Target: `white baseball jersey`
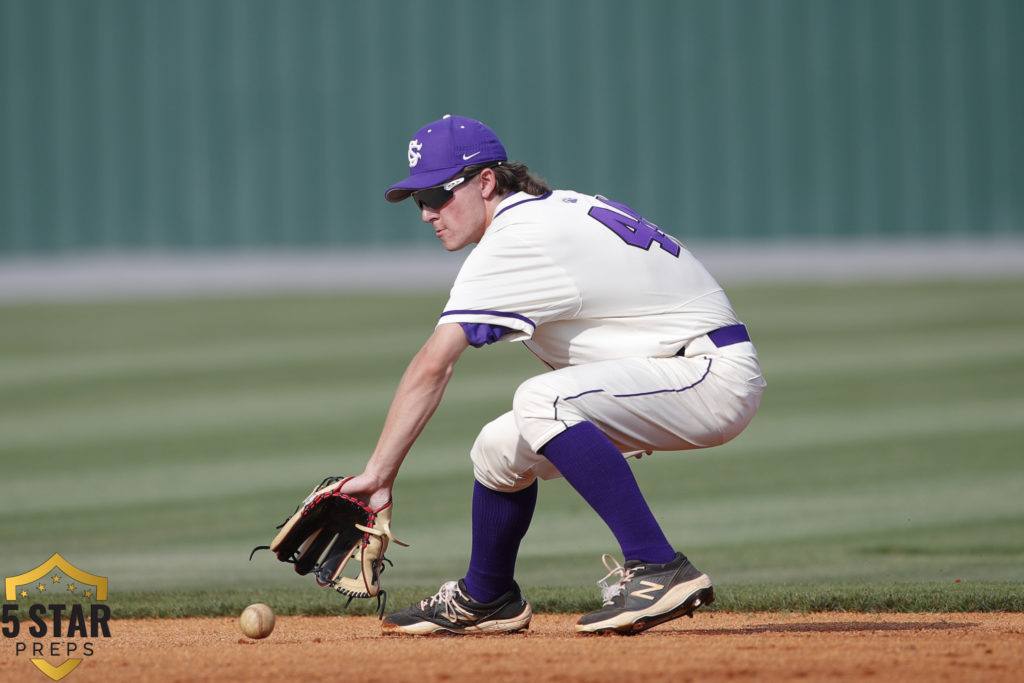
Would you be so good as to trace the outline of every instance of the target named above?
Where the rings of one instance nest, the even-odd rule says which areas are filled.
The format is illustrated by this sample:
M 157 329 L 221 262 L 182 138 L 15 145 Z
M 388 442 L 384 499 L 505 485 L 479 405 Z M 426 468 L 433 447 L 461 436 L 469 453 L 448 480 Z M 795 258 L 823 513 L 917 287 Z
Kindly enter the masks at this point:
M 460 323 L 475 347 L 498 340 L 523 342 L 553 370 L 523 382 L 514 395 L 512 410 L 484 426 L 471 451 L 476 479 L 493 490 L 520 491 L 537 478 L 556 478 L 560 473 L 538 452 L 552 438 L 574 424 L 591 421 L 628 456 L 648 450 L 681 450 L 719 445 L 738 435 L 756 413 L 764 383 L 754 347 L 746 335 L 720 343 L 710 332 L 741 325 L 721 287 L 685 247 L 625 205 L 569 191 L 555 191 L 539 197 L 516 192 L 499 203 L 493 221 L 460 270 L 438 324 Z
M 554 368 L 626 357 L 669 357 L 697 336 L 738 322 L 731 305 L 718 283 L 682 245 L 627 207 L 605 199 L 569 191 L 554 191 L 540 198 L 514 192 L 497 207 L 494 220 L 461 268 L 440 321 L 481 324 L 510 328 L 501 341 L 523 341 L 541 359 Z

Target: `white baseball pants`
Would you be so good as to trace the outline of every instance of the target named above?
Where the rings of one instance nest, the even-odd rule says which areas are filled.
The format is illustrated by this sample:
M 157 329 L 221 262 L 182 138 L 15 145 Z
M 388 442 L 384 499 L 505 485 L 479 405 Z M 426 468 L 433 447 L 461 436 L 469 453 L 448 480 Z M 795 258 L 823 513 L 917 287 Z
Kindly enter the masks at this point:
M 563 430 L 583 421 L 593 422 L 628 458 L 649 451 L 678 451 L 716 446 L 732 440 L 749 424 L 757 410 L 765 384 L 753 343 L 743 342 L 719 348 L 704 336 L 689 344 L 684 355 L 665 358 L 639 358 L 611 360 L 563 368 L 531 378 L 520 385 L 513 399 L 513 409 L 483 427 L 471 450 L 476 480 L 496 491 L 518 491 L 532 484 L 537 477 L 548 479 L 559 477 L 561 473 L 537 451 Z

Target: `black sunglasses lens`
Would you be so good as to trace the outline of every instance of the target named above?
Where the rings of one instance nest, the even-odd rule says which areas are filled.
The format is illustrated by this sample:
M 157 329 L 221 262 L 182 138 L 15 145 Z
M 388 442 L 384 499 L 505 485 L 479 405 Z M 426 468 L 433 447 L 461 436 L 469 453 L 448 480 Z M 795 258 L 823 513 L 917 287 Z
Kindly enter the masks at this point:
M 444 206 L 453 196 L 453 192 L 442 187 L 435 187 L 419 191 L 414 194 L 414 198 L 421 209 L 425 206 L 437 211 Z

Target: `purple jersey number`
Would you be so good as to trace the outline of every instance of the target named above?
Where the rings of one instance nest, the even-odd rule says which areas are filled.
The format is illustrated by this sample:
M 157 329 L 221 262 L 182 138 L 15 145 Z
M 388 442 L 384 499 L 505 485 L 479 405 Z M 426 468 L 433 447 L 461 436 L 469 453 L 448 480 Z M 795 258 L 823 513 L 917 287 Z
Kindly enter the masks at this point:
M 601 207 L 593 207 L 589 212 L 590 216 L 613 231 L 627 244 L 646 250 L 650 250 L 652 243 L 657 242 L 663 250 L 675 257 L 679 257 L 680 245 L 665 233 L 656 225 L 640 216 L 636 211 L 625 205 L 602 197 L 597 197 L 603 202 L 618 210 L 616 211 Z

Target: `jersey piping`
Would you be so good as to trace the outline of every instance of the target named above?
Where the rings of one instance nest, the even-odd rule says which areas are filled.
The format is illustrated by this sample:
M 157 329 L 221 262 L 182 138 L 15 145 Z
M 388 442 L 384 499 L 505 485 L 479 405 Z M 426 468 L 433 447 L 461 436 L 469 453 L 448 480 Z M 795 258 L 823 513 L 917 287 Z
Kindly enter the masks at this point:
M 536 329 L 536 323 L 527 317 L 519 314 L 503 312 L 499 311 L 481 310 L 455 309 L 442 312 L 441 318 L 451 315 L 471 314 L 490 315 L 506 318 L 511 318 L 520 320 L 528 324 L 531 328 Z
M 494 219 L 511 209 L 526 203 L 546 199 L 552 195 L 552 191 L 551 191 L 539 196 L 531 196 L 526 199 L 520 200 L 501 209 L 495 214 Z
M 664 393 L 680 393 L 692 389 L 706 380 L 710 372 L 713 360 L 708 358 L 706 367 L 702 376 L 690 385 L 679 388 L 654 390 L 652 391 L 629 394 L 611 394 L 613 398 L 623 399 L 654 395 Z M 580 398 L 587 395 L 599 393 L 606 393 L 606 389 L 591 389 L 572 396 L 562 397 L 556 397 L 552 405 L 554 413 L 552 420 L 560 420 L 558 413 L 558 404 L 563 401 L 569 401 Z

